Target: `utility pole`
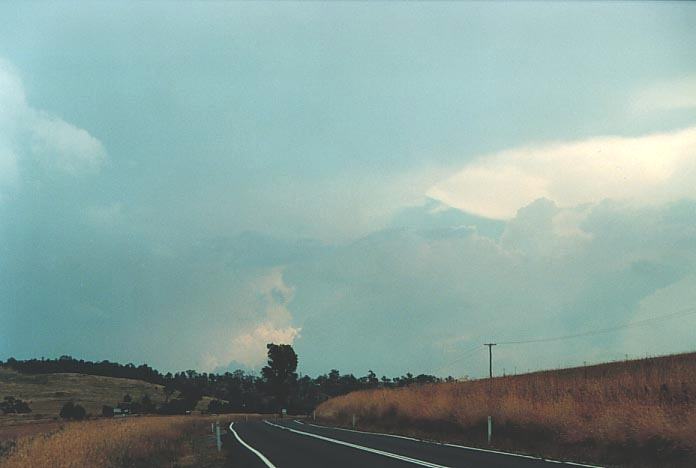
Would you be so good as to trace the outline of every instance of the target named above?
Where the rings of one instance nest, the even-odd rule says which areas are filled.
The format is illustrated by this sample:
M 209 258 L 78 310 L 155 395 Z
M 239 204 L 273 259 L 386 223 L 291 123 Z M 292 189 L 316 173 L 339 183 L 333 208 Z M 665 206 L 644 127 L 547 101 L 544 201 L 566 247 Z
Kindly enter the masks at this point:
M 497 344 L 495 343 L 485 343 L 484 346 L 487 346 L 489 349 L 489 378 L 493 379 L 492 378 L 493 374 L 492 373 L 492 346 L 494 346 Z
M 492 404 L 492 379 L 493 375 L 492 370 L 492 347 L 496 345 L 496 343 L 487 343 L 483 344 L 489 348 L 489 371 L 488 394 L 488 404 L 489 414 L 487 420 L 487 437 L 488 443 L 490 446 L 492 439 L 492 418 L 491 414 Z

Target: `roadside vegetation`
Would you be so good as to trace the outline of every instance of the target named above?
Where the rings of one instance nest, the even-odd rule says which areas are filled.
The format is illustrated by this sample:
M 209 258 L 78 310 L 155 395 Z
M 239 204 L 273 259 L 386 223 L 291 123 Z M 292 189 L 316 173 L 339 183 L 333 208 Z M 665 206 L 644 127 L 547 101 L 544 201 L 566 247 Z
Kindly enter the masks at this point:
M 263 413 L 278 412 L 282 406 L 292 414 L 303 414 L 311 411 L 320 403 L 332 397 L 359 390 L 381 387 L 400 387 L 416 384 L 439 382 L 443 380 L 431 375 L 406 375 L 394 378 L 380 377 L 370 370 L 362 377 L 341 373 L 336 369 L 315 378 L 306 375 L 299 377 L 295 372 L 299 359 L 290 345 L 268 344 L 269 364 L 260 376 L 239 370 L 221 373 L 202 373 L 192 370 L 173 373 L 162 373 L 146 365 L 122 364 L 107 361 L 95 362 L 76 359 L 70 356 L 63 356 L 57 359 L 39 359 L 19 360 L 12 358 L 0 363 L 0 396 L 13 395 L 32 401 L 31 408 L 36 413 L 56 414 L 67 401 L 79 402 L 91 415 L 104 414 L 104 405 L 114 406 L 125 393 L 139 399 L 148 394 L 157 412 L 165 414 L 182 414 L 190 410 L 209 410 L 216 413 Z M 94 389 L 94 394 L 81 399 L 85 389 Z M 51 395 L 46 392 L 48 388 L 55 389 Z
M 493 445 L 497 447 L 552 456 L 636 466 L 694 466 L 696 457 L 696 353 L 690 353 L 568 369 L 469 381 L 419 385 L 396 389 L 386 388 L 355 392 L 328 400 L 317 408 L 317 417 L 324 422 L 349 426 L 355 414 L 359 427 L 486 446 L 487 416 L 493 417 Z
M 132 395 L 134 399 L 139 399 L 147 395 L 157 405 L 165 402 L 167 397 L 162 386 L 137 380 L 70 373 L 40 374 L 23 373 L 4 367 L 0 367 L 0 427 L 9 424 L 31 423 L 41 420 L 49 420 L 59 416 L 66 403 L 71 402 L 84 408 L 87 414 L 96 415 L 101 414 L 103 405 L 115 405 L 127 394 Z
M 125 466 L 160 467 L 169 467 L 176 463 L 182 466 L 181 460 L 192 460 L 196 455 L 196 439 L 202 437 L 208 437 L 212 417 L 194 416 L 153 416 L 149 417 L 110 419 L 66 423 L 48 432 L 24 436 L 17 439 L 4 458 L 0 458 L 0 467 L 7 468 L 44 467 L 48 468 L 79 467 L 120 467 Z

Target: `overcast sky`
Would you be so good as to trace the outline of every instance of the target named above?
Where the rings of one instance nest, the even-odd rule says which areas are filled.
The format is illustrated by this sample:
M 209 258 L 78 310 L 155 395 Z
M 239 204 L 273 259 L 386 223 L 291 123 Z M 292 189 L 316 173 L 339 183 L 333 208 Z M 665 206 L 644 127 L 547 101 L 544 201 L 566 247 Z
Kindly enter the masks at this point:
M 509 372 L 695 349 L 692 330 L 696 327 L 696 53 L 696 4 L 692 3 L 217 3 L 54 3 L 2 2 L 0 14 L 0 358 L 71 356 L 150 364 L 168 371 L 191 368 L 205 371 L 263 366 L 266 342 L 291 342 L 299 353 L 301 372 L 315 374 L 334 368 L 363 375 L 371 368 L 379 374 L 425 373 L 480 376 L 488 370 L 484 351 L 469 351 L 484 342 L 554 337 L 607 328 L 676 313 L 684 314 L 612 332 L 539 344 L 497 346 L 496 370 Z

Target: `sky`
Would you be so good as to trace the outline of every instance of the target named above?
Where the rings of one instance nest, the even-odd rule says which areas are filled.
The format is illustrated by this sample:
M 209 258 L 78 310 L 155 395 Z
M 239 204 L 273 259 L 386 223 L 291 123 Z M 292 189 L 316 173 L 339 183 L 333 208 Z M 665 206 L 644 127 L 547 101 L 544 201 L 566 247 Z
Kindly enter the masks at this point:
M 495 349 L 495 372 L 505 373 L 694 350 L 692 331 L 696 325 L 696 53 L 696 4 L 663 2 L 551 3 L 364 3 L 2 2 L 0 14 L 0 358 L 56 357 L 65 354 L 87 359 L 147 363 L 163 370 L 260 369 L 268 342 L 291 343 L 299 355 L 301 372 L 316 375 L 334 368 L 359 375 L 419 373 L 480 377 L 488 371 L 483 342 L 531 341 L 613 328 L 611 332 L 537 343 L 499 345 Z

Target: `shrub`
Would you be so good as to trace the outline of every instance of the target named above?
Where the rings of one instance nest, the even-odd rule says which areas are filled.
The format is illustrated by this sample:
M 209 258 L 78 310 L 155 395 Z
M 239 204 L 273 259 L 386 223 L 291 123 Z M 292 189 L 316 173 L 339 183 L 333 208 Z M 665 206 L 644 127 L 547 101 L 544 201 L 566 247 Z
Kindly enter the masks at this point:
M 234 407 L 231 403 L 223 401 L 216 399 L 209 401 L 207 411 L 208 413 L 219 414 L 233 413 L 235 411 Z
M 60 412 L 60 417 L 67 420 L 81 420 L 85 419 L 86 415 L 85 408 L 78 404 L 77 405 L 72 402 L 67 402 L 62 408 Z
M 108 405 L 103 405 L 102 408 L 102 416 L 105 417 L 113 417 L 114 415 L 114 408 Z
M 0 402 L 0 409 L 4 414 L 15 413 L 30 413 L 31 410 L 28 404 L 22 400 L 11 396 L 5 396 L 2 402 Z

